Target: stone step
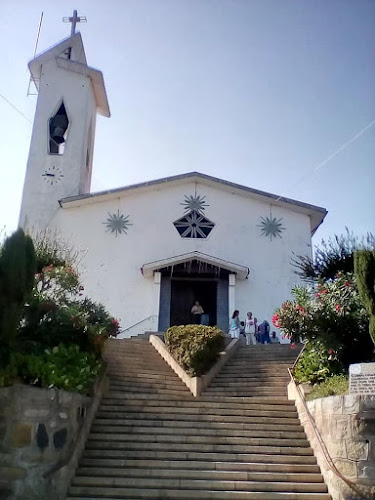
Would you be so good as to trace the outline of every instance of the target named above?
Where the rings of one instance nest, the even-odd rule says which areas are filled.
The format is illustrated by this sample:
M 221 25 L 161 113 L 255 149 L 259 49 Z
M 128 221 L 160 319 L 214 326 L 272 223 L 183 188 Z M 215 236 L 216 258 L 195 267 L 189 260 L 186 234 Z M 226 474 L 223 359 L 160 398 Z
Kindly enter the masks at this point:
M 204 490 L 204 491 L 173 489 L 166 490 L 130 488 L 105 488 L 106 495 L 96 496 L 96 488 L 71 488 L 70 495 L 67 500 L 81 499 L 100 500 L 104 498 L 108 500 L 129 499 L 144 499 L 144 498 L 156 500 L 174 499 L 185 500 L 196 499 L 205 500 L 209 499 L 214 500 L 331 500 L 331 495 L 322 493 L 294 493 L 290 492 L 276 493 L 269 492 L 213 491 Z
M 161 469 L 166 470 L 195 470 L 200 471 L 204 470 L 221 471 L 243 471 L 252 473 L 257 472 L 287 473 L 319 474 L 320 470 L 318 465 L 298 464 L 273 463 L 239 462 L 207 461 L 181 460 L 153 460 L 145 459 L 133 460 L 129 459 L 127 460 L 117 459 L 83 458 L 80 462 L 80 467 L 97 467 L 105 469 L 111 468 L 115 468 L 121 471 L 124 476 L 129 468 L 137 469 L 143 472 L 147 469 L 154 471 Z
M 276 376 L 280 379 L 287 381 L 291 380 L 289 374 L 286 369 L 285 371 L 279 371 L 255 370 L 253 371 L 249 370 L 245 370 L 234 373 L 235 372 L 228 372 L 223 369 L 216 377 L 214 380 L 231 379 L 235 380 L 237 378 L 249 379 L 269 377 L 271 378 Z M 278 375 L 275 374 L 278 373 Z
M 256 402 L 252 403 L 250 398 L 250 400 L 234 402 L 222 400 L 218 397 L 209 401 L 201 400 L 196 401 L 192 397 L 188 400 L 184 399 L 179 399 L 170 401 L 167 395 L 153 395 L 152 397 L 148 394 L 132 394 L 121 392 L 113 392 L 102 398 L 102 405 L 122 405 L 129 406 L 129 404 L 135 405 L 152 406 L 157 406 L 162 405 L 164 408 L 169 407 L 180 408 L 182 407 L 191 409 L 195 408 L 204 409 L 202 408 L 212 409 L 216 408 L 234 410 L 238 409 L 263 411 L 288 412 L 297 415 L 296 409 L 294 405 L 290 405 L 268 402 Z
M 163 444 L 176 443 L 180 445 L 189 444 L 222 445 L 243 445 L 246 451 L 246 446 L 295 447 L 305 448 L 310 446 L 305 437 L 300 438 L 284 436 L 275 438 L 269 437 L 237 437 L 221 435 L 192 435 L 192 433 L 166 434 L 161 433 L 156 435 L 152 433 L 147 434 L 143 433 L 134 433 L 129 434 L 119 433 L 106 433 L 92 431 L 89 437 L 90 440 L 103 443 L 103 446 L 111 446 L 112 442 L 121 443 L 127 442 L 138 443 L 158 443 Z
M 140 418 L 134 418 L 128 415 L 124 419 L 118 418 L 116 419 L 112 418 L 110 413 L 108 418 L 99 418 L 97 415 L 92 425 L 112 427 L 119 427 L 123 426 L 130 427 L 139 426 L 156 428 L 156 432 L 160 432 L 164 428 L 177 431 L 177 429 L 193 429 L 198 432 L 199 430 L 231 432 L 251 431 L 258 432 L 261 434 L 275 432 L 297 433 L 295 432 L 304 433 L 303 429 L 298 420 L 292 421 L 288 421 L 288 424 L 283 423 L 281 428 L 277 427 L 278 423 L 271 419 L 260 422 L 250 423 L 244 423 L 243 419 L 238 422 L 224 422 L 220 420 L 215 421 L 211 419 L 208 421 L 203 417 L 198 419 L 188 420 L 176 420 L 173 417 L 169 420 L 165 418 L 156 420 L 157 419 L 149 418 L 147 414 Z
M 141 403 L 139 401 L 133 402 L 129 400 L 125 405 L 117 404 L 108 404 L 104 401 L 100 404 L 99 412 L 105 411 L 119 413 L 119 412 L 136 413 L 150 413 L 162 415 L 166 414 L 175 415 L 175 419 L 179 415 L 219 415 L 226 418 L 231 416 L 250 417 L 260 418 L 269 417 L 275 417 L 277 413 L 278 418 L 297 419 L 296 412 L 287 411 L 263 410 L 261 408 L 255 409 L 236 409 L 184 406 L 163 405 L 162 402 L 158 405 L 151 401 L 145 401 Z
M 170 388 L 176 390 L 180 389 L 184 389 L 188 390 L 184 383 L 180 380 L 175 380 L 171 381 L 167 380 L 150 379 L 146 380 L 135 377 L 126 377 L 125 379 L 119 380 L 110 379 L 110 387 L 121 389 L 123 387 L 127 388 L 128 386 L 143 388 Z
M 122 450 L 127 451 L 131 450 L 138 451 L 142 450 L 155 451 L 164 451 L 164 450 L 181 452 L 236 453 L 259 454 L 290 455 L 288 454 L 306 456 L 312 455 L 312 451 L 307 441 L 306 446 L 293 446 L 293 441 L 285 440 L 285 445 L 279 444 L 275 446 L 264 444 L 253 445 L 239 444 L 231 444 L 192 442 L 188 442 L 184 443 L 171 441 L 165 442 L 158 441 L 154 442 L 126 441 L 119 441 L 97 440 L 90 434 L 86 444 L 87 449 L 104 450 Z
M 229 396 L 242 398 L 244 397 L 251 398 L 251 396 L 264 395 L 277 397 L 283 394 L 287 395 L 287 390 L 285 387 L 273 388 L 265 387 L 267 388 L 258 388 L 254 389 L 250 388 L 238 389 L 229 388 L 225 390 L 221 391 L 215 390 L 215 388 L 207 388 L 204 394 L 208 397 L 210 395 L 214 397 L 219 394 L 223 394 Z
M 158 427 L 156 433 L 159 435 L 193 435 L 198 437 L 203 436 L 217 436 L 230 437 L 236 439 L 239 437 L 256 438 L 300 439 L 307 439 L 303 430 L 297 430 L 293 431 L 261 429 L 245 430 L 234 428 L 230 429 L 226 428 L 222 429 L 208 428 L 203 427 L 199 428 L 190 426 L 177 428 L 172 427 Z M 118 434 L 127 433 L 133 435 L 151 433 L 150 426 L 132 425 L 100 424 L 94 422 L 90 431 L 94 434 L 102 433 L 103 434 Z
M 282 364 L 278 363 L 274 365 L 265 365 L 261 364 L 258 366 L 253 363 L 249 363 L 249 365 L 246 364 L 235 363 L 224 366 L 221 373 L 234 373 L 243 372 L 249 375 L 253 373 L 268 373 L 277 374 L 281 372 L 287 373 L 287 369 L 292 365 L 288 363 Z
M 211 491 L 205 490 L 203 491 L 175 489 L 164 490 L 135 488 L 105 488 L 105 495 L 97 496 L 96 488 L 71 488 L 69 495 L 66 500 L 75 500 L 79 499 L 100 500 L 104 498 L 107 500 L 130 499 L 136 500 L 139 499 L 166 500 L 167 499 L 190 500 L 194 499 L 205 500 L 211 499 L 212 500 L 332 500 L 330 494 L 318 493 L 300 493 L 284 492 L 280 493 L 264 492 L 216 491 Z
M 165 450 L 124 449 L 120 450 L 112 449 L 101 449 L 85 448 L 83 458 L 97 458 L 102 459 L 106 458 L 128 460 L 142 459 L 173 460 L 216 461 L 240 463 L 247 463 L 252 462 L 256 463 L 277 464 L 299 464 L 316 465 L 316 458 L 312 455 L 274 454 L 270 454 L 266 452 L 253 453 L 249 451 L 246 453 L 224 452 L 183 451 Z
M 243 481 L 209 480 L 187 479 L 170 479 L 166 478 L 142 477 L 142 489 L 154 488 L 167 489 L 188 489 L 201 491 L 203 490 L 244 491 L 257 492 L 255 491 L 280 492 L 290 492 L 327 493 L 327 486 L 323 483 L 295 483 L 285 482 Z M 131 477 L 99 477 L 77 476 L 72 480 L 73 487 L 91 487 L 95 486 L 100 490 L 107 488 L 112 489 L 129 487 L 134 488 L 139 487 L 139 479 Z M 100 491 L 96 491 L 97 496 Z
M 228 423 L 235 423 L 239 425 L 244 424 L 254 424 L 258 422 L 260 417 L 256 411 L 252 416 L 236 415 L 230 415 L 226 414 L 224 419 L 222 414 L 202 413 L 187 413 L 183 411 L 179 413 L 159 413 L 153 409 L 147 409 L 143 411 L 140 409 L 133 409 L 131 411 L 124 409 L 117 411 L 106 408 L 99 408 L 96 417 L 103 419 L 121 419 L 126 420 L 131 419 L 144 419 L 148 420 L 186 422 L 219 423 L 225 420 Z M 262 415 L 262 423 L 273 425 L 292 425 L 299 426 L 301 422 L 296 418 L 273 416 L 275 415 L 267 416 Z
M 210 470 L 196 470 L 181 468 L 182 469 L 158 468 L 130 468 L 132 467 L 120 468 L 86 467 L 81 466 L 77 472 L 77 476 L 111 477 L 132 478 L 140 477 L 145 478 L 190 479 L 224 481 L 286 482 L 304 483 L 323 483 L 323 479 L 320 473 L 288 473 L 256 471 Z
M 126 388 L 124 387 L 119 390 L 118 388 L 111 388 L 107 395 L 107 398 L 120 399 L 131 399 L 135 396 L 139 399 L 149 399 L 147 398 L 163 400 L 163 398 L 178 400 L 182 398 L 192 399 L 193 396 L 186 386 L 179 389 L 166 389 L 154 387 L 155 388 L 145 388 L 133 387 L 130 385 Z
M 221 373 L 219 377 L 210 383 L 211 386 L 215 386 L 217 384 L 221 386 L 227 383 L 235 383 L 240 384 L 246 386 L 259 386 L 272 385 L 275 381 L 275 385 L 278 386 L 282 385 L 285 387 L 289 384 L 290 378 L 289 374 L 281 374 L 276 378 L 275 376 L 264 373 L 263 374 L 258 372 L 256 376 L 250 375 L 246 375 L 241 372 L 229 374 L 230 373 Z
M 120 375 L 110 374 L 109 378 L 111 382 L 123 382 L 127 380 L 133 380 L 135 379 L 140 381 L 147 380 L 159 381 L 167 383 L 174 383 L 179 382 L 177 383 L 183 384 L 180 378 L 171 370 L 170 372 L 162 374 L 150 373 L 145 374 L 143 373 L 138 373 L 134 375 L 132 374 L 125 375 L 122 371 Z

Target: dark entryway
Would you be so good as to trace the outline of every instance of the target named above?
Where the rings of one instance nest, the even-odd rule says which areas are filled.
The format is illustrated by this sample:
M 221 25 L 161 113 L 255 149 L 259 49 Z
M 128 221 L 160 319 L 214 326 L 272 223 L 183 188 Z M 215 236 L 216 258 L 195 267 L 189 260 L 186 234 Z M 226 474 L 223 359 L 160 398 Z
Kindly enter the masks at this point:
M 169 326 L 192 323 L 193 319 L 190 312 L 195 300 L 200 302 L 205 312 L 209 315 L 208 322 L 211 326 L 218 325 L 224 332 L 228 330 L 229 313 L 228 304 L 228 279 L 229 271 L 218 267 L 194 260 L 182 264 L 160 269 L 162 276 L 161 280 L 159 314 L 159 331 L 165 331 Z
M 203 308 L 205 314 L 202 319 L 204 324 L 206 319 L 208 324 L 211 326 L 217 325 L 217 280 L 206 280 L 197 278 L 193 280 L 189 279 L 172 279 L 171 284 L 171 293 L 170 326 L 189 324 L 193 323 L 191 309 L 195 301 L 198 300 Z

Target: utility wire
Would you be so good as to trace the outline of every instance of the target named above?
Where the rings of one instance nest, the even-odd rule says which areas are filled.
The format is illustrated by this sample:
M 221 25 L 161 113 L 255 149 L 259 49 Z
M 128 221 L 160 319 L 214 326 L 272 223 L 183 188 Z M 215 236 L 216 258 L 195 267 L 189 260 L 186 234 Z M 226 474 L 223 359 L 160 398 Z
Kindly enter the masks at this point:
M 291 187 L 294 188 L 316 171 L 320 170 L 325 165 L 347 147 L 361 136 L 371 127 L 375 124 L 375 120 L 373 120 L 356 134 L 351 138 L 343 144 L 336 150 L 327 158 L 325 160 L 313 167 L 312 172 L 307 174 L 298 180 L 297 183 Z M 279 201 L 284 196 L 279 196 L 275 201 Z
M 30 119 L 14 105 L 3 95 L 0 92 L 0 97 L 4 99 L 12 108 L 24 118 L 31 124 L 32 123 Z

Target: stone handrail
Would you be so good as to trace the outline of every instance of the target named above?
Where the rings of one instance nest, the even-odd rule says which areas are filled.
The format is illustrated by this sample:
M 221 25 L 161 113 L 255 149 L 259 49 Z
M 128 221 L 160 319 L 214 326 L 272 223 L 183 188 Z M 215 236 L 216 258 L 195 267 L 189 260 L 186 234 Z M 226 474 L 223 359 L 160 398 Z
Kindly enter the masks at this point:
M 168 364 L 184 383 L 195 397 L 200 396 L 205 389 L 219 372 L 235 352 L 240 344 L 240 339 L 233 339 L 219 355 L 219 359 L 211 369 L 206 374 L 201 377 L 192 377 L 186 373 L 184 369 L 181 367 L 168 350 L 165 344 L 161 338 L 152 334 L 149 339 L 150 342 Z

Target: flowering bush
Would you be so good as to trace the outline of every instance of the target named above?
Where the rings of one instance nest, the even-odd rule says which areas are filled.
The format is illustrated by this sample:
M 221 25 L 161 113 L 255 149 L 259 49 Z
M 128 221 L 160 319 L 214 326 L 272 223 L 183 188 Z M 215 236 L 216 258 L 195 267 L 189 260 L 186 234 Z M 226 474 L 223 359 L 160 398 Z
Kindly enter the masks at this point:
M 274 326 L 280 329 L 283 338 L 287 338 L 294 342 L 302 340 L 307 342 L 321 353 L 320 358 L 321 362 L 316 364 L 316 372 L 323 369 L 322 359 L 334 355 L 337 362 L 346 368 L 352 363 L 370 360 L 372 356 L 373 348 L 370 336 L 368 334 L 368 318 L 360 300 L 355 280 L 353 274 L 345 274 L 339 273 L 334 280 L 319 283 L 312 288 L 300 287 L 293 290 L 293 300 L 284 302 L 275 312 L 272 319 Z M 338 373 L 329 369 L 323 374 Z M 306 358 L 310 355 L 307 351 L 301 356 Z
M 86 390 L 88 381 L 95 377 L 97 372 L 95 367 L 101 366 L 101 353 L 106 339 L 117 335 L 120 331 L 118 321 L 109 314 L 101 304 L 97 304 L 88 298 L 83 296 L 84 290 L 72 260 L 64 257 L 64 253 L 58 250 L 58 244 L 44 241 L 35 244 L 37 264 L 31 296 L 23 307 L 22 318 L 18 325 L 17 344 L 12 362 L 0 374 L 0 386 L 6 384 L 18 372 L 26 381 L 37 377 L 41 385 L 52 384 L 68 390 Z M 53 369 L 49 378 L 47 374 L 55 362 L 60 364 Z M 63 368 L 64 362 L 66 366 L 66 374 Z M 57 371 L 63 375 L 56 376 Z M 77 372 L 77 366 L 81 367 Z

